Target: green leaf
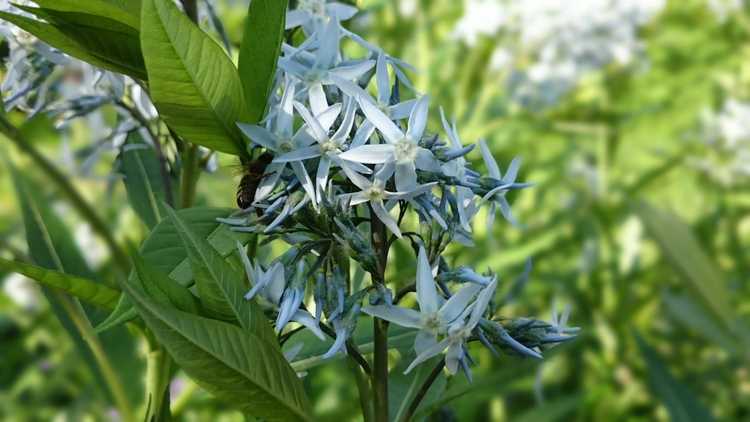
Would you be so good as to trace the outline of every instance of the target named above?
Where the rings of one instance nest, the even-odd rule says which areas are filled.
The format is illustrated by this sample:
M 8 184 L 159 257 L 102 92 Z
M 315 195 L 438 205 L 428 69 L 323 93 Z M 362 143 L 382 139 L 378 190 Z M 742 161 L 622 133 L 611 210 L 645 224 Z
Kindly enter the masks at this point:
M 242 411 L 269 421 L 310 420 L 311 411 L 302 384 L 279 350 L 266 341 L 231 324 L 189 314 L 155 302 L 147 297 L 144 292 L 129 282 L 123 287 L 135 304 L 141 316 L 178 365 L 202 387 L 220 399 L 238 408 Z
M 121 158 L 122 170 L 124 177 L 124 183 L 130 204 L 141 219 L 149 228 L 153 228 L 163 218 L 164 212 L 162 205 L 166 198 L 165 188 L 159 161 L 152 147 L 146 144 L 137 132 L 131 132 L 128 136 L 127 143 Z
M 676 216 L 665 211 L 659 210 L 644 202 L 638 205 L 637 212 L 670 264 L 678 271 L 704 305 L 710 314 L 731 331 L 736 322 L 732 314 L 729 299 L 729 292 L 721 274 L 702 249 L 700 245 L 688 227 Z
M 19 273 L 46 286 L 60 290 L 87 302 L 108 309 L 113 309 L 121 293 L 116 290 L 85 278 L 70 275 L 57 271 L 50 270 L 30 264 L 7 260 L 0 257 L 0 270 Z
M 135 29 L 139 29 L 140 25 L 140 8 L 141 4 L 140 0 L 39 0 L 35 2 L 39 7 L 64 12 L 75 12 L 84 13 L 100 17 L 110 18 L 127 25 Z
M 190 313 L 195 314 L 199 313 L 199 308 L 197 300 L 187 288 L 178 284 L 172 280 L 165 274 L 158 271 L 144 261 L 142 257 L 136 254 L 133 259 L 135 270 L 139 280 L 146 293 L 152 298 L 158 302 L 168 304 L 179 310 Z
M 393 421 L 402 421 L 407 411 L 413 400 L 435 367 L 444 357 L 438 356 L 428 360 L 419 365 L 412 373 L 408 374 L 403 373 L 410 363 L 416 356 L 413 352 L 401 356 L 403 358 L 397 367 L 393 369 L 389 375 L 389 412 Z M 438 399 L 441 395 L 445 388 L 445 376 L 440 375 L 433 383 L 418 407 L 417 411 L 431 401 Z
M 30 255 L 34 263 L 41 267 L 94 281 L 95 276 L 86 263 L 78 247 L 62 221 L 51 209 L 49 198 L 43 197 L 43 190 L 10 165 L 11 172 L 21 208 Z M 131 375 L 123 379 L 131 402 L 138 402 L 142 397 L 142 386 L 139 378 L 144 366 L 136 356 L 135 342 L 123 326 L 100 337 L 104 349 L 108 357 Z M 78 307 L 77 300 L 59 291 L 43 287 L 43 291 L 51 306 L 54 313 L 73 340 L 77 349 L 101 385 L 105 385 L 99 368 L 89 347 L 85 343 L 65 309 L 67 303 Z M 102 310 L 83 305 L 86 316 L 94 325 L 105 318 L 106 314 Z
M 557 398 L 543 403 L 513 418 L 513 422 L 535 422 L 540 421 L 551 422 L 559 420 L 569 420 L 567 417 L 581 405 L 582 394 L 575 394 Z
M 141 50 L 138 30 L 120 22 L 106 17 L 77 12 L 60 11 L 52 9 L 17 6 L 20 8 L 48 22 L 71 40 L 77 43 L 91 55 L 117 68 L 119 72 L 134 76 L 139 79 L 146 79 L 145 67 Z
M 141 42 L 149 79 L 150 95 L 161 115 L 174 130 L 188 141 L 216 150 L 236 155 L 247 155 L 245 144 L 236 125 L 237 121 L 246 115 L 245 101 L 243 97 L 242 86 L 234 64 L 218 44 L 200 29 L 170 0 L 142 0 Z
M 244 329 L 260 337 L 272 344 L 276 342 L 275 335 L 258 306 L 243 297 L 250 287 L 242 283 L 245 277 L 241 275 L 206 240 L 193 231 L 191 227 L 171 208 L 166 207 L 172 221 L 178 233 L 187 252 L 195 280 L 200 299 L 207 309 L 217 314 L 223 319 L 238 321 Z
M 250 3 L 247 17 L 244 27 L 244 33 L 239 58 L 239 72 L 247 103 L 249 123 L 257 123 L 263 118 L 271 89 L 273 85 L 277 63 L 284 35 L 285 21 L 288 0 L 257 0 Z
M 662 300 L 669 314 L 677 321 L 694 330 L 708 340 L 737 355 L 742 353 L 742 346 L 732 334 L 728 332 L 724 326 L 720 324 L 706 312 L 705 308 L 697 303 L 687 295 L 681 295 L 665 292 L 662 296 Z
M 710 412 L 686 386 L 678 381 L 669 371 L 656 351 L 647 344 L 640 336 L 636 335 L 636 340 L 648 367 L 647 373 L 650 387 L 655 395 L 659 397 L 668 410 L 673 422 L 709 422 L 715 420 Z
M 171 279 L 184 286 L 189 286 L 193 279 L 192 271 L 187 257 L 187 253 L 181 243 L 181 238 L 171 220 L 167 218 L 157 224 L 144 242 L 140 249 L 140 254 L 148 265 L 152 266 L 154 270 L 168 275 Z M 198 207 L 176 211 L 198 236 L 206 240 L 224 257 L 234 252 L 236 241 L 243 239 L 233 232 L 225 225 L 218 223 L 215 219 L 228 216 L 232 211 L 231 209 L 217 208 Z M 127 296 L 122 296 L 115 309 L 106 320 L 96 327 L 97 332 L 106 331 L 116 326 L 132 320 L 138 316 Z M 131 272 L 130 280 L 136 275 Z
M 76 58 L 101 68 L 115 72 L 127 74 L 128 70 L 104 60 L 91 53 L 84 47 L 57 28 L 50 24 L 26 17 L 4 12 L 0 12 L 0 18 L 11 23 L 28 32 L 51 46 L 60 50 Z M 142 75 L 145 79 L 145 74 Z

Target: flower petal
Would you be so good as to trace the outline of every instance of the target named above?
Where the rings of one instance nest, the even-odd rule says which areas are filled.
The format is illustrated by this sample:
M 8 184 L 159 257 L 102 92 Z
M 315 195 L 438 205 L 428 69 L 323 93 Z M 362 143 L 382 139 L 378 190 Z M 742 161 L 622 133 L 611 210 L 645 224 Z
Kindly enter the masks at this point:
M 385 54 L 381 52 L 378 57 L 376 68 L 376 78 L 378 93 L 378 100 L 380 104 L 387 105 L 389 102 L 391 94 L 389 77 L 387 67 L 387 63 Z
M 310 330 L 313 334 L 321 340 L 325 340 L 325 336 L 321 329 L 320 329 L 318 321 L 308 312 L 299 308 L 290 319 L 304 326 Z
M 313 184 L 303 164 L 299 161 L 292 161 L 291 164 L 292 169 L 297 177 L 303 188 L 314 205 L 316 204 L 316 200 L 315 191 Z
M 438 295 L 435 282 L 433 278 L 431 267 L 424 247 L 420 247 L 418 255 L 416 282 L 417 299 L 422 313 L 430 314 L 438 311 L 440 298 Z
M 285 167 L 285 163 L 271 163 L 266 167 L 264 176 L 259 184 L 255 194 L 255 202 L 261 201 L 267 198 L 273 191 Z
M 368 164 L 382 164 L 393 160 L 393 155 L 394 149 L 393 145 L 387 144 L 376 144 L 374 145 L 363 145 L 347 151 L 339 155 L 340 158 L 345 160 Z
M 303 119 L 307 125 L 308 131 L 318 142 L 322 142 L 328 140 L 327 132 L 322 126 L 320 122 L 316 119 L 304 105 L 300 103 L 295 101 L 294 103 L 294 107 Z
M 359 103 L 363 112 L 367 118 L 383 135 L 388 143 L 395 143 L 404 138 L 404 134 L 391 120 L 391 119 L 375 106 L 368 101 L 360 98 Z
M 319 157 L 321 153 L 319 145 L 312 145 L 310 146 L 301 148 L 281 155 L 277 157 L 273 160 L 273 163 L 284 163 L 296 161 L 300 161 L 314 158 Z
M 450 339 L 446 338 L 428 349 L 427 349 L 417 356 L 414 361 L 410 364 L 404 372 L 404 374 L 408 374 L 413 368 L 427 360 L 435 356 L 440 354 L 448 347 L 450 343 Z
M 493 178 L 500 180 L 502 177 L 498 166 L 492 154 L 487 145 L 484 139 L 479 140 L 480 149 L 484 162 L 488 169 L 489 175 Z
M 417 176 L 414 162 L 400 163 L 402 162 L 396 164 L 395 180 L 397 191 L 400 192 L 406 193 L 414 191 L 417 187 Z
M 442 321 L 443 321 L 448 325 L 455 321 L 459 317 L 482 288 L 479 284 L 469 283 L 464 285 L 459 291 L 448 299 L 439 310 L 439 315 Z
M 467 326 L 468 329 L 473 329 L 478 323 L 481 317 L 487 309 L 489 303 L 494 296 L 497 285 L 497 279 L 495 278 L 489 285 L 484 288 L 477 298 L 471 313 Z
M 314 82 L 309 86 L 308 91 L 308 95 L 310 106 L 313 115 L 317 115 L 325 111 L 329 107 L 323 87 L 320 82 Z
M 402 237 L 400 230 L 396 221 L 389 213 L 386 209 L 381 201 L 371 201 L 371 207 L 375 214 L 392 233 L 398 238 Z
M 409 119 L 407 135 L 412 141 L 418 142 L 421 138 L 424 132 L 427 122 L 430 97 L 425 95 L 420 97 L 414 107 L 410 115 Z
M 416 166 L 418 169 L 435 173 L 440 173 L 442 170 L 440 163 L 434 156 L 432 152 L 426 148 L 418 147 L 417 154 L 415 161 Z
M 363 312 L 371 316 L 386 320 L 397 325 L 408 328 L 422 328 L 422 319 L 420 313 L 412 309 L 390 305 L 376 305 L 374 306 L 364 306 L 362 309 Z
M 255 125 L 241 123 L 237 123 L 237 125 L 244 135 L 248 137 L 253 142 L 274 152 L 277 148 L 278 142 L 278 138 L 272 133 L 265 128 Z
M 340 65 L 328 71 L 329 75 L 333 75 L 340 78 L 351 81 L 357 79 L 370 70 L 375 64 L 375 60 L 365 60 L 358 63 L 349 65 Z

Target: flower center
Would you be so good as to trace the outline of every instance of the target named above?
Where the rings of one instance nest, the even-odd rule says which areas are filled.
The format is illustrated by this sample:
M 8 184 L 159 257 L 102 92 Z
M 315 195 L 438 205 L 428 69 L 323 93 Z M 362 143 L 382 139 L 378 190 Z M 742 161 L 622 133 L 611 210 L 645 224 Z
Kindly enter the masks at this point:
M 408 162 L 412 162 L 416 159 L 418 148 L 419 147 L 408 138 L 404 138 L 395 143 L 395 149 L 394 154 L 397 161 L 401 163 Z
M 380 184 L 376 182 L 364 193 L 371 201 L 382 201 L 385 197 L 385 192 L 384 188 Z
M 300 0 L 298 4 L 298 9 L 306 10 L 316 15 L 322 16 L 325 15 L 325 0 Z
M 437 312 L 435 312 L 426 316 L 424 322 L 424 330 L 437 334 L 441 326 L 441 322 Z
M 285 153 L 293 151 L 294 149 L 291 139 L 285 139 L 280 141 L 279 145 L 279 149 L 280 149 L 282 153 Z
M 337 153 L 341 151 L 340 150 L 339 147 L 337 143 L 330 139 L 320 143 L 320 148 L 323 153 L 328 153 L 333 152 Z

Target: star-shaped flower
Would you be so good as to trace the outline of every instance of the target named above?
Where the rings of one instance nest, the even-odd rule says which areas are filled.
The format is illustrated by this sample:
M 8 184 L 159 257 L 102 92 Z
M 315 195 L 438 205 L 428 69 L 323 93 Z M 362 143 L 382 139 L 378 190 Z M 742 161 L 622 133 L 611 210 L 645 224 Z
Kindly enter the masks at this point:
M 363 312 L 375 317 L 387 320 L 400 326 L 419 329 L 415 341 L 415 350 L 419 356 L 436 347 L 438 336 L 448 334 L 451 327 L 461 322 L 470 311 L 470 304 L 482 289 L 481 285 L 468 283 L 447 300 L 438 294 L 431 267 L 424 248 L 419 249 L 416 282 L 417 299 L 420 311 L 391 305 L 364 306 Z M 409 369 L 417 363 L 413 363 Z
M 399 239 L 401 235 L 397 222 L 389 213 L 385 203 L 386 200 L 395 199 L 397 200 L 406 199 L 422 194 L 432 188 L 435 184 L 433 183 L 420 186 L 409 192 L 391 192 L 386 190 L 386 184 L 394 172 L 394 163 L 387 163 L 378 170 L 371 180 L 345 167 L 344 168 L 345 172 L 349 178 L 361 191 L 342 195 L 339 197 L 352 206 L 368 202 L 370 203 L 371 208 L 376 215 Z
M 406 134 L 387 116 L 379 109 L 369 101 L 361 98 L 359 100 L 360 106 L 366 117 L 383 135 L 387 144 L 369 144 L 353 148 L 341 155 L 342 159 L 368 164 L 376 164 L 395 163 L 395 178 L 397 190 L 401 192 L 409 192 L 417 189 L 417 178 L 416 169 L 434 172 L 440 172 L 440 165 L 431 151 L 419 145 L 427 123 L 429 96 L 423 96 L 416 103 L 410 115 Z

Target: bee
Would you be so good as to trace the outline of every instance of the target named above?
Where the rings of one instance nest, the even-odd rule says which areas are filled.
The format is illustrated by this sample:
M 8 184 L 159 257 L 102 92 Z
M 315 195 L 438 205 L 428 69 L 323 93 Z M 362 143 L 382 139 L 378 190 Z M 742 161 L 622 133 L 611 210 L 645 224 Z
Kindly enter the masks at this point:
M 255 199 L 256 190 L 262 179 L 266 176 L 265 171 L 266 167 L 271 163 L 274 158 L 272 154 L 265 152 L 256 159 L 243 164 L 243 175 L 238 186 L 236 194 L 236 199 L 238 207 L 242 209 L 247 209 L 252 205 Z

